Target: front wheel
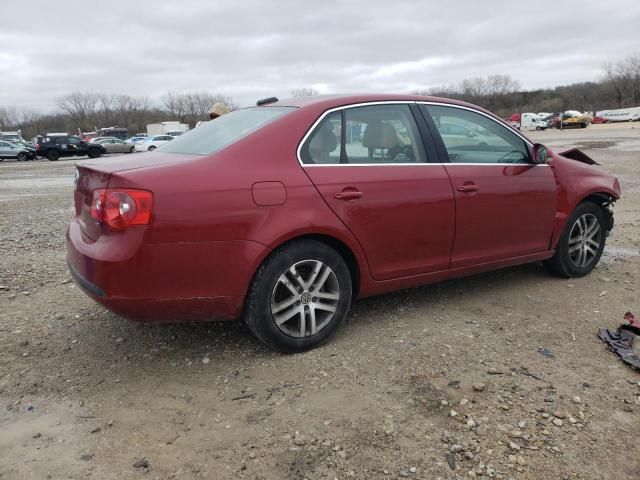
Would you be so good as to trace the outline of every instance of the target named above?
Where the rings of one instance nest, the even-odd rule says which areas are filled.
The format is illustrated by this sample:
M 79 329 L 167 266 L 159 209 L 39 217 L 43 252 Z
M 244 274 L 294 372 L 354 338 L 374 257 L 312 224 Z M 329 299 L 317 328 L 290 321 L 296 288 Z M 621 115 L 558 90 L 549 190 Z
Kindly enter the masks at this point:
M 26 161 L 29 159 L 27 154 L 23 152 L 20 152 L 17 156 L 17 160 L 20 161 Z
M 273 349 L 285 353 L 300 352 L 314 348 L 327 341 L 345 318 L 350 307 L 352 295 L 352 284 L 350 272 L 344 260 L 335 250 L 323 243 L 313 240 L 304 240 L 288 244 L 274 251 L 259 268 L 251 284 L 245 306 L 245 322 L 258 339 Z
M 152 151 L 156 149 L 156 146 L 152 145 L 153 146 L 148 147 L 148 151 Z
M 604 214 L 600 206 L 590 201 L 585 201 L 577 207 L 569 218 L 558 242 L 554 256 L 546 262 L 546 266 L 554 273 L 563 277 L 580 277 L 589 274 L 599 261 L 605 246 L 606 232 L 606 226 Z

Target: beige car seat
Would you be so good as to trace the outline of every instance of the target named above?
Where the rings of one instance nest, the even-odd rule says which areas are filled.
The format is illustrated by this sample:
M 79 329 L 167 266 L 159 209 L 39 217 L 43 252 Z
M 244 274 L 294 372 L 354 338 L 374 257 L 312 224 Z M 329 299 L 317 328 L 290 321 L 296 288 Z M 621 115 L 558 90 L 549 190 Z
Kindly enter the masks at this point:
M 390 156 L 390 150 L 398 147 L 399 141 L 397 133 L 395 129 L 391 124 L 380 121 L 376 121 L 367 125 L 363 136 L 362 145 L 369 150 L 368 151 L 369 161 L 373 161 L 373 155 L 375 150 L 382 150 L 382 159 L 387 160 L 386 156 Z

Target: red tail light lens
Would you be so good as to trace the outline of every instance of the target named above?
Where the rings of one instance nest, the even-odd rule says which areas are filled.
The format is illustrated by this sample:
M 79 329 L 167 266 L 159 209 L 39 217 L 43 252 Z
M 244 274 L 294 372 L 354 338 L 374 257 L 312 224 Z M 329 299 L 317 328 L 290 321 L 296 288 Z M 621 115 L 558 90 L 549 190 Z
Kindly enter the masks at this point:
M 150 223 L 153 204 L 153 195 L 150 191 L 134 189 L 98 189 L 93 192 L 91 206 L 91 216 L 97 220 L 105 223 L 111 228 L 115 230 L 121 230 L 133 225 L 145 225 Z

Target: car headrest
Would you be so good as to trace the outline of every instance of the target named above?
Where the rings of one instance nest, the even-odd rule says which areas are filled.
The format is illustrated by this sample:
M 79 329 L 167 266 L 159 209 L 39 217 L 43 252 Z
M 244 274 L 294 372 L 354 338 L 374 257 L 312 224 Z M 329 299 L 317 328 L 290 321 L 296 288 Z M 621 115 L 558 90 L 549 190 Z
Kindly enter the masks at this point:
M 312 152 L 316 152 L 320 153 L 327 154 L 335 150 L 338 145 L 338 141 L 336 137 L 330 130 L 323 128 L 315 135 L 314 135 L 309 144 L 309 150 Z
M 362 145 L 367 148 L 377 149 L 382 148 L 387 149 L 396 147 L 398 144 L 397 132 L 393 126 L 384 122 L 379 121 L 377 122 L 373 122 L 367 125 L 363 136 Z

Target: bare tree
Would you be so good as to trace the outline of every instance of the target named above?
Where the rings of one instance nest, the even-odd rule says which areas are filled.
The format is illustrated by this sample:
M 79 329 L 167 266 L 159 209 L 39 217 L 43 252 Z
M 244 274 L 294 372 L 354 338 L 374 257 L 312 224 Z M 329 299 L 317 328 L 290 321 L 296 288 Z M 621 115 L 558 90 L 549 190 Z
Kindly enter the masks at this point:
M 299 88 L 295 88 L 290 91 L 290 93 L 292 97 L 296 97 L 315 96 L 319 94 L 319 90 L 309 87 L 303 87 Z
M 77 127 L 83 129 L 92 129 L 95 125 L 97 104 L 99 100 L 99 94 L 92 92 L 74 92 L 66 96 L 59 98 L 57 102 L 59 108 L 68 114 L 70 118 L 74 121 Z

